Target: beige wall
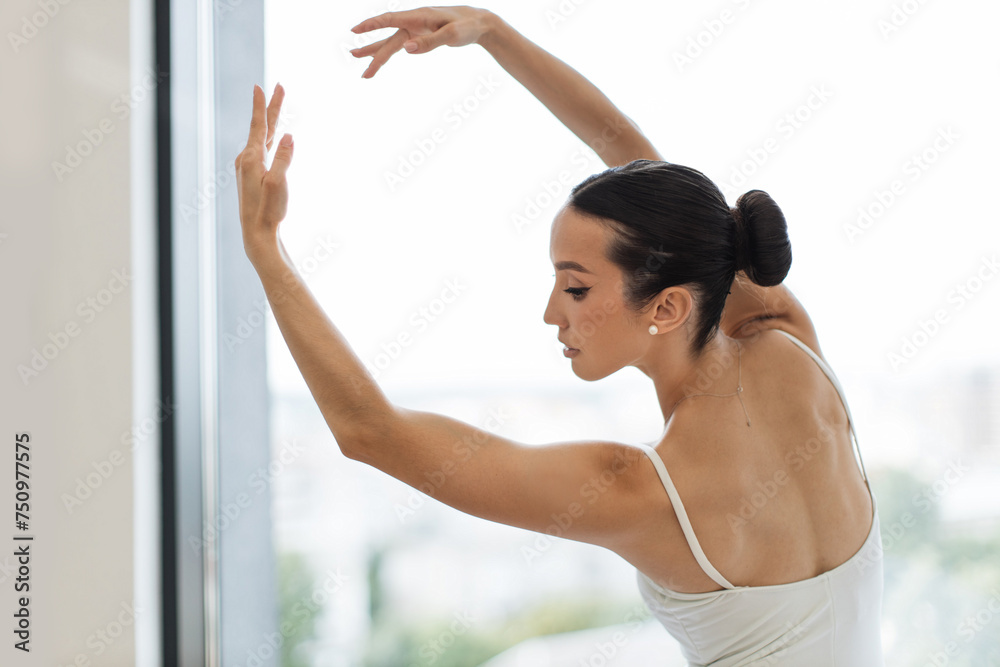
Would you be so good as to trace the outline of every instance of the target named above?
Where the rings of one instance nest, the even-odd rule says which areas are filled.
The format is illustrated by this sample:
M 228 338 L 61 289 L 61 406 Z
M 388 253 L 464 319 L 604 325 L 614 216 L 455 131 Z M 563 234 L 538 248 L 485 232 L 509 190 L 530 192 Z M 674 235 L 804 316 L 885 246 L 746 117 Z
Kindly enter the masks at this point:
M 0 379 L 0 516 L 7 517 L 0 527 L 0 665 L 153 665 L 157 651 L 152 635 L 159 623 L 155 590 L 158 518 L 153 510 L 158 445 L 155 350 L 156 346 L 152 200 L 153 90 L 150 6 L 127 0 L 5 0 L 0 7 L 0 84 L 3 88 L 0 221 L 0 285 L 3 313 Z M 30 603 L 31 653 L 14 650 L 11 629 L 16 606 L 13 509 L 14 435 L 25 431 L 31 433 Z

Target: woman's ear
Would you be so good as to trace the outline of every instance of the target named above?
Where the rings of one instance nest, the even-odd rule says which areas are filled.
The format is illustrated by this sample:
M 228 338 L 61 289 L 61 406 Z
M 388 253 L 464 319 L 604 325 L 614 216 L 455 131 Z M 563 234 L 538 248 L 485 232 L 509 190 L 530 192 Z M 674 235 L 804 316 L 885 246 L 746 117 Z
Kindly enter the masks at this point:
M 678 285 L 663 289 L 657 296 L 652 303 L 654 310 L 654 318 L 653 322 L 661 333 L 665 333 L 682 326 L 687 322 L 693 312 L 694 306 L 693 296 L 687 288 Z

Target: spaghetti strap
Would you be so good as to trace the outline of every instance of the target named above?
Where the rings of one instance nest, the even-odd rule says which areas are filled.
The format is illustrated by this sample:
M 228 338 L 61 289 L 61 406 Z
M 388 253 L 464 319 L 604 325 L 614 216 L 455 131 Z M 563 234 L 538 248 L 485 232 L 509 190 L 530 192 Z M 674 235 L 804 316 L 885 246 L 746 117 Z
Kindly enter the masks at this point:
M 702 548 L 695 534 L 678 493 L 661 458 L 654 448 L 648 445 L 640 443 L 636 445 L 644 451 L 653 464 L 672 504 L 682 530 L 694 557 L 707 576 L 725 589 L 731 589 L 738 588 L 725 579 L 709 561 Z
M 848 417 L 848 423 L 854 448 L 862 475 L 871 493 L 868 477 L 864 465 L 860 449 L 854 427 L 854 421 L 841 384 L 831 368 L 809 347 L 799 339 L 786 331 L 779 329 L 773 329 L 780 332 L 796 344 L 808 354 L 820 367 L 834 386 L 840 398 Z

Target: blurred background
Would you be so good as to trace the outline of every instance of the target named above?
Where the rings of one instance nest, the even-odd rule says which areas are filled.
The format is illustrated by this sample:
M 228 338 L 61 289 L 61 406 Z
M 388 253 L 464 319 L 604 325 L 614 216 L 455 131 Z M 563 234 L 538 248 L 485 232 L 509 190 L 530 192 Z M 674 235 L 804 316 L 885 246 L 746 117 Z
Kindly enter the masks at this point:
M 999 52 L 991 35 L 1000 7 L 983 3 L 734 1 L 705 3 L 561 1 L 481 4 L 587 77 L 639 126 L 667 160 L 698 168 L 720 185 L 731 204 L 746 189 L 766 189 L 786 214 L 795 258 L 786 283 L 811 313 L 824 354 L 844 385 L 880 511 L 885 550 L 884 647 L 890 665 L 1000 665 L 1000 357 L 995 340 L 1000 318 L 1000 225 L 988 195 L 996 183 Z M 443 48 L 419 56 L 398 52 L 371 81 L 360 79 L 371 58 L 355 59 L 347 50 L 393 34 L 390 29 L 358 36 L 348 30 L 369 16 L 421 6 L 411 2 L 320 3 L 286 0 L 266 3 L 266 91 L 280 81 L 287 91 L 282 129 L 296 136 L 290 208 L 282 236 L 311 288 L 391 399 L 404 407 L 440 412 L 515 439 L 534 444 L 587 437 L 651 443 L 663 427 L 651 382 L 632 367 L 590 385 L 576 378 L 542 315 L 553 281 L 548 244 L 551 219 L 572 185 L 604 167 L 597 157 L 479 47 Z M 283 649 L 283 665 L 298 666 L 684 664 L 674 643 L 643 609 L 632 567 L 608 550 L 469 518 L 378 471 L 341 456 L 271 317 L 266 328 L 274 458 L 273 515 L 283 617 L 298 625 Z M 315 613 L 301 614 L 302 601 L 335 576 L 338 588 Z
M 652 443 L 663 429 L 653 385 L 633 367 L 592 383 L 575 377 L 543 312 L 555 278 L 549 255 L 550 222 L 571 187 L 605 165 L 477 45 L 395 56 L 369 81 L 349 50 L 392 33 L 353 34 L 349 29 L 370 16 L 420 6 L 408 0 L 325 2 L 249 0 L 5 0 L 0 9 L 3 151 L 0 155 L 0 433 L 32 436 L 29 462 L 10 440 L 0 460 L 0 499 L 30 504 L 22 527 L 0 528 L 0 615 L 30 606 L 31 652 L 0 644 L 0 664 L 21 667 L 411 667 L 586 667 L 684 664 L 676 645 L 641 603 L 634 568 L 606 549 L 471 518 L 340 452 L 285 346 L 242 246 L 232 165 L 246 141 L 252 83 L 287 89 L 280 130 L 296 137 L 283 242 L 314 294 L 392 401 L 404 407 L 441 413 L 521 442 L 538 444 L 586 438 Z M 768 191 L 785 213 L 795 256 L 786 283 L 812 316 L 823 352 L 845 389 L 881 515 L 885 562 L 882 634 L 887 666 L 1000 667 L 1000 221 L 991 197 L 1000 176 L 998 3 L 968 0 L 641 2 L 637 0 L 509 0 L 482 5 L 588 78 L 637 124 L 667 160 L 700 169 L 720 186 L 731 204 L 750 188 Z M 13 589 L 20 571 L 14 538 L 31 537 L 30 592 Z M 16 472 L 30 463 L 29 488 L 17 488 Z

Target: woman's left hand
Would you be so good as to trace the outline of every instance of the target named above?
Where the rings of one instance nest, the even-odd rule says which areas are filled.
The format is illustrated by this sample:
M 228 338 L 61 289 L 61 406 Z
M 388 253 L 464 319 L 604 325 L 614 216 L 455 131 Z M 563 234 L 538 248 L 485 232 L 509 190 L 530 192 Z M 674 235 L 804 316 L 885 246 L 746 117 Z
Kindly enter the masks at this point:
M 266 154 L 272 145 L 285 90 L 278 84 L 265 110 L 265 95 L 263 89 L 254 84 L 252 117 L 247 145 L 235 159 L 236 179 L 238 189 L 239 209 L 245 251 L 252 263 L 258 253 L 278 247 L 278 226 L 287 213 L 288 193 L 286 175 L 293 153 L 293 142 L 291 134 L 285 134 L 280 140 L 269 171 L 265 163 Z

